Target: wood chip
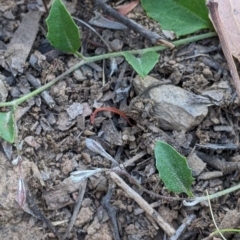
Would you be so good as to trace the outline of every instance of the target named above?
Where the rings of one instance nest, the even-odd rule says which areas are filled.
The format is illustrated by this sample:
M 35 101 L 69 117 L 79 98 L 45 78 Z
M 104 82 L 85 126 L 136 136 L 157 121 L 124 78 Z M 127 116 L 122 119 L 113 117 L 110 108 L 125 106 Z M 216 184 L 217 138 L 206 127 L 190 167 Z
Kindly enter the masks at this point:
M 40 20 L 43 13 L 44 12 L 30 11 L 24 16 L 22 21 L 19 27 L 14 34 L 12 39 L 11 39 L 10 43 L 7 47 L 7 51 L 5 53 L 5 61 L 3 61 L 2 66 L 3 67 L 7 70 L 11 72 L 15 76 L 19 73 L 23 73 L 23 69 L 25 65 L 26 60 L 30 52 L 38 31 L 39 23 Z

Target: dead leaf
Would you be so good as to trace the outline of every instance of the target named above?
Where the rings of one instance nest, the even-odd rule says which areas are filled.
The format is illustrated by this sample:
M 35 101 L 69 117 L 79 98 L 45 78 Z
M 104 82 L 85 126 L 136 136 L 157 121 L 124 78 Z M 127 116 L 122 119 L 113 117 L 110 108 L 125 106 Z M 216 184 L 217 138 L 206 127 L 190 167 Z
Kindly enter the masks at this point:
M 139 4 L 139 0 L 136 0 L 131 2 L 127 4 L 125 4 L 114 8 L 117 10 L 117 11 L 123 15 L 126 15 L 130 12 Z
M 210 17 L 217 32 L 221 43 L 224 54 L 228 63 L 233 80 L 239 98 L 240 100 L 240 82 L 239 75 L 237 69 L 236 63 L 239 64 L 240 60 L 240 2 L 237 0 L 230 0 L 226 1 L 216 0 L 208 0 L 207 5 L 210 13 Z

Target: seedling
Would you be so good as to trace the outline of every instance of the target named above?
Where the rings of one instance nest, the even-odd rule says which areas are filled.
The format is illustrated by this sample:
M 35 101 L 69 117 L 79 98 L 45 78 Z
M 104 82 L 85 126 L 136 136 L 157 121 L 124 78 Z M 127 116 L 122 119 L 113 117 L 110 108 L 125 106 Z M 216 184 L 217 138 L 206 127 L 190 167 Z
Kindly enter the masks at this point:
M 162 179 L 166 186 L 169 190 L 177 193 L 184 192 L 190 197 L 194 197 L 190 189 L 192 183 L 194 179 L 193 178 L 191 174 L 191 170 L 188 166 L 187 163 L 186 158 L 182 156 L 172 147 L 166 143 L 161 141 L 158 141 L 155 146 L 154 152 L 155 154 L 156 162 L 156 166 L 159 172 L 159 175 L 161 179 Z
M 87 63 L 93 62 L 109 58 L 113 58 L 121 56 L 124 56 L 138 74 L 144 77 L 148 74 L 157 62 L 159 57 L 158 52 L 167 48 L 164 46 L 156 46 L 154 47 L 136 50 L 120 52 L 113 52 L 102 55 L 87 57 L 82 56 L 78 51 L 81 45 L 81 36 L 78 29 L 71 16 L 61 1 L 62 0 L 54 0 L 47 22 L 48 28 L 48 33 L 47 37 L 53 46 L 64 52 L 71 53 L 80 58 L 79 63 L 72 67 L 62 74 L 50 82 L 34 91 L 20 98 L 13 101 L 0 103 L 0 107 L 11 107 L 11 111 L 0 113 L 0 135 L 3 139 L 10 143 L 14 143 L 16 139 L 15 119 L 14 114 L 17 106 L 52 86 L 60 80 L 76 70 L 81 66 Z M 174 46 L 177 46 L 216 36 L 216 32 L 211 32 L 190 37 L 173 42 Z M 133 55 L 138 55 L 141 57 L 136 57 Z
M 185 157 L 181 155 L 172 147 L 166 143 L 162 142 L 163 141 L 158 141 L 155 146 L 154 153 L 155 153 L 156 165 L 159 172 L 159 175 L 169 190 L 177 193 L 184 192 L 190 197 L 193 197 L 193 195 L 190 188 L 193 181 L 194 180 L 191 175 L 191 171 L 187 164 Z M 230 193 L 239 189 L 240 189 L 240 184 L 232 187 L 216 193 L 207 196 L 197 197 L 192 198 L 188 201 L 184 200 L 183 203 L 186 206 L 194 206 L 198 204 L 203 201 L 207 201 L 208 199 L 212 199 L 217 198 Z
M 141 0 L 142 5 L 146 12 L 147 12 L 148 16 L 156 20 L 161 26 L 162 30 L 170 30 L 174 32 L 178 37 L 186 35 L 193 33 L 202 29 L 213 29 L 212 23 L 209 19 L 205 0 L 159 0 Z
M 158 52 L 167 48 L 164 46 L 157 46 L 143 49 L 121 52 L 113 52 L 102 55 L 87 57 L 82 56 L 78 51 L 81 46 L 81 36 L 77 26 L 61 1 L 62 0 L 54 0 L 49 16 L 47 20 L 48 32 L 47 37 L 52 45 L 63 52 L 72 53 L 80 59 L 79 63 L 72 67 L 62 74 L 50 82 L 34 91 L 16 100 L 9 102 L 0 103 L 0 107 L 11 107 L 11 111 L 0 113 L 0 136 L 5 140 L 11 143 L 16 142 L 17 131 L 15 127 L 16 124 L 14 114 L 17 106 L 47 89 L 77 69 L 84 64 L 109 58 L 113 58 L 121 56 L 124 56 L 138 74 L 144 77 L 149 73 L 158 61 L 159 56 Z M 157 143 L 155 150 L 156 159 L 162 158 L 160 148 L 165 152 L 164 159 L 173 158 L 171 162 L 175 169 L 179 167 L 179 170 L 181 168 L 179 164 L 184 165 L 176 183 L 179 186 L 168 185 L 168 179 L 164 177 L 165 173 L 161 171 L 162 162 L 157 162 L 157 166 L 159 166 L 160 174 L 162 179 L 165 179 L 166 184 L 169 189 L 176 192 L 185 192 L 188 196 L 192 197 L 193 195 L 190 189 L 193 179 L 190 174 L 190 170 L 185 163 L 185 159 L 168 145 L 165 143 Z M 216 36 L 216 32 L 211 32 L 209 33 L 201 34 L 183 39 L 173 42 L 174 46 L 185 44 Z M 99 170 L 88 172 L 83 172 L 84 177 L 80 177 L 79 180 L 101 171 Z M 176 174 L 168 165 L 167 170 L 170 178 Z M 122 112 L 113 110 L 127 119 L 125 115 Z M 186 179 L 179 177 L 182 174 L 186 174 Z M 20 179 L 21 189 L 23 181 Z M 92 122 L 94 119 L 94 114 L 91 120 Z M 134 55 L 138 55 L 140 57 L 135 57 Z M 92 142 L 86 143 L 92 145 Z M 105 155 L 104 157 L 109 157 L 109 155 Z M 116 160 L 112 159 L 110 160 L 114 162 Z M 102 153 L 104 152 L 100 149 Z M 200 28 L 195 29 L 199 30 Z

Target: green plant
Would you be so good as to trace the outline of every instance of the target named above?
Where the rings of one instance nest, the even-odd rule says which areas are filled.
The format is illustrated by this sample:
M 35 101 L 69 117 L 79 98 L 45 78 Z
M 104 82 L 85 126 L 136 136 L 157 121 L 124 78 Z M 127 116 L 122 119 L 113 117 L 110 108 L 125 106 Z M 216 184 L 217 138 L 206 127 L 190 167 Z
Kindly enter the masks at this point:
M 143 77 L 149 73 L 157 61 L 159 56 L 156 52 L 166 49 L 164 46 L 159 46 L 143 49 L 121 52 L 113 52 L 98 56 L 86 57 L 82 56 L 78 51 L 81 45 L 80 37 L 81 37 L 77 26 L 61 1 L 62 0 L 54 0 L 47 22 L 48 28 L 48 34 L 47 36 L 52 45 L 62 51 L 73 54 L 80 58 L 79 63 L 72 67 L 62 74 L 50 82 L 34 91 L 20 98 L 13 101 L 0 103 L 0 107 L 11 107 L 10 111 L 0 113 L 0 136 L 5 140 L 11 143 L 17 143 L 16 137 L 17 133 L 16 124 L 14 114 L 17 106 L 47 89 L 77 69 L 84 64 L 96 61 L 120 56 L 124 56 L 126 59 L 136 71 L 139 74 Z M 193 179 L 191 175 L 191 172 L 186 163 L 186 159 L 170 146 L 163 142 L 157 142 L 154 152 L 155 152 L 156 164 L 160 174 L 160 176 L 165 182 L 168 189 L 177 193 L 184 192 L 191 198 L 193 195 L 190 189 Z M 216 36 L 216 32 L 211 32 L 185 38 L 172 43 L 176 46 L 186 44 L 211 37 Z M 235 191 L 240 188 L 240 184 L 233 187 L 209 196 L 209 200 L 229 193 Z M 192 202 L 183 201 L 186 206 L 192 206 L 200 202 L 208 199 L 208 197 L 196 197 L 192 199 Z M 190 33 L 194 30 L 188 31 L 176 32 L 179 36 Z M 174 182 L 169 183 L 168 178 L 173 175 L 176 177 Z M 83 178 L 86 176 L 90 176 L 96 172 L 92 171 L 83 174 Z M 162 171 L 163 161 L 169 161 L 169 163 Z M 147 7 L 148 1 L 142 0 L 143 6 Z M 200 29 L 203 27 L 194 27 L 195 31 Z M 211 25 L 207 25 L 203 28 L 211 28 Z M 141 55 L 137 59 L 134 55 Z M 177 168 L 181 168 L 181 171 L 177 171 Z M 175 2 L 180 2 L 176 0 Z M 102 170 L 97 170 L 97 172 Z
M 168 190 L 178 193 L 185 192 L 189 197 L 193 197 L 193 195 L 190 189 L 192 183 L 194 179 L 192 176 L 191 171 L 187 164 L 186 158 L 181 155 L 172 147 L 166 143 L 158 140 L 155 146 L 154 152 L 156 160 L 156 166 L 158 170 L 160 178 L 162 179 L 166 186 Z
M 147 12 L 148 16 L 156 20 L 161 26 L 163 30 L 168 30 L 173 31 L 178 37 L 193 33 L 202 29 L 213 29 L 212 24 L 208 16 L 208 11 L 206 5 L 206 0 L 150 0 L 152 1 L 145 0 L 141 0 L 142 5 L 146 12 Z
M 193 206 L 201 202 L 216 198 L 230 193 L 239 189 L 240 189 L 240 184 L 208 196 L 196 197 L 193 197 L 192 191 L 191 193 L 190 187 L 193 181 L 191 174 L 190 168 L 188 166 L 186 162 L 186 158 L 178 153 L 175 149 L 166 143 L 161 141 L 157 141 L 154 150 L 155 157 L 156 161 L 156 165 L 159 172 L 160 177 L 163 181 L 168 189 L 172 191 L 177 193 L 184 192 L 190 197 L 192 197 L 189 202 L 184 200 L 183 203 L 186 206 Z
M 143 49 L 121 52 L 114 52 L 96 56 L 88 57 L 87 58 L 81 55 L 78 51 L 81 45 L 80 37 L 81 37 L 77 26 L 61 1 L 62 0 L 54 0 L 47 22 L 48 28 L 48 33 L 47 37 L 53 46 L 64 52 L 70 53 L 74 54 L 81 59 L 77 64 L 50 82 L 34 91 L 20 98 L 13 101 L 0 103 L 0 107 L 11 107 L 11 110 L 7 112 L 1 112 L 0 117 L 0 123 L 2 123 L 0 129 L 0 137 L 10 143 L 16 142 L 17 129 L 15 127 L 15 118 L 14 114 L 17 106 L 47 89 L 77 69 L 84 64 L 96 61 L 120 56 L 124 56 L 140 76 L 145 77 L 158 61 L 159 54 L 155 53 L 167 48 L 164 46 L 159 46 Z M 216 32 L 211 32 L 190 37 L 173 42 L 175 46 L 186 44 L 207 38 L 215 36 Z M 140 55 L 140 57 L 136 57 L 133 55 Z
M 62 51 L 72 53 L 76 55 L 82 59 L 80 63 L 75 66 L 74 70 L 83 64 L 99 60 L 120 56 L 124 56 L 126 59 L 136 71 L 137 73 L 143 77 L 147 75 L 157 62 L 159 56 L 156 52 L 166 48 L 161 46 L 131 51 L 110 53 L 98 56 L 90 57 L 87 58 L 78 53 L 78 49 L 80 46 L 78 37 L 80 37 L 77 28 L 70 15 L 60 0 L 55 0 L 51 9 L 49 17 L 47 20 L 48 30 L 48 38 L 53 46 Z M 191 174 L 191 172 L 186 163 L 186 159 L 170 146 L 167 144 L 162 142 L 158 142 L 155 147 L 155 155 L 157 162 L 157 166 L 161 177 L 165 182 L 167 187 L 174 192 L 183 192 L 187 193 L 189 197 L 193 197 L 190 187 L 193 181 Z M 203 28 L 212 28 L 211 22 L 206 17 L 207 10 L 203 4 L 203 0 L 196 2 L 198 0 L 194 0 L 195 3 L 200 5 L 195 5 L 198 7 L 192 7 L 188 0 L 183 1 L 184 8 L 189 5 L 191 10 L 195 15 L 199 10 L 199 6 L 202 10 L 200 14 L 206 24 L 193 28 L 189 28 L 189 31 L 184 30 L 177 35 L 184 35 Z M 208 33 L 206 34 L 202 34 L 173 42 L 175 46 L 206 38 L 211 36 L 215 36 L 215 33 Z M 209 196 L 210 199 L 223 195 L 240 188 L 240 185 L 239 185 Z M 199 198 L 194 198 L 191 204 L 208 199 L 205 197 L 201 197 Z M 174 181 L 168 181 L 173 175 L 175 176 Z M 141 58 L 137 58 L 132 55 L 139 54 Z M 165 164 L 161 164 L 163 162 L 159 159 L 165 159 Z M 62 32 L 62 35 L 60 39 L 58 32 Z M 180 12 L 179 16 L 186 13 L 187 12 Z M 170 164 L 166 164 L 167 159 Z M 68 30 L 64 31 L 67 26 Z M 142 0 L 145 4 L 150 2 L 145 2 Z M 189 21 L 190 25 L 193 23 Z M 186 205 L 190 203 L 185 202 Z M 62 44 L 66 42 L 68 44 Z M 175 2 L 180 2 L 176 0 Z
M 120 56 L 124 56 L 126 59 L 138 73 L 144 78 L 154 66 L 158 60 L 159 54 L 155 53 L 166 48 L 161 46 L 131 51 L 121 52 L 114 52 L 102 55 L 90 57 L 87 58 L 81 55 L 78 51 L 81 45 L 80 37 L 81 37 L 77 26 L 61 1 L 62 0 L 54 0 L 54 1 L 47 19 L 48 32 L 47 37 L 52 45 L 61 51 L 74 54 L 81 59 L 78 64 L 77 64 L 52 81 L 32 92 L 20 98 L 10 102 L 4 102 L 0 103 L 0 107 L 11 107 L 10 111 L 0 113 L 0 136 L 5 140 L 11 143 L 15 142 L 18 146 L 17 132 L 14 114 L 17 106 L 34 96 L 47 89 L 82 65 L 87 63 L 108 58 L 112 58 Z M 174 42 L 175 46 L 188 43 L 209 37 L 214 36 L 216 33 L 207 33 Z M 193 194 L 188 190 L 184 191 L 191 196 Z M 134 57 L 137 54 L 141 56 L 138 58 Z

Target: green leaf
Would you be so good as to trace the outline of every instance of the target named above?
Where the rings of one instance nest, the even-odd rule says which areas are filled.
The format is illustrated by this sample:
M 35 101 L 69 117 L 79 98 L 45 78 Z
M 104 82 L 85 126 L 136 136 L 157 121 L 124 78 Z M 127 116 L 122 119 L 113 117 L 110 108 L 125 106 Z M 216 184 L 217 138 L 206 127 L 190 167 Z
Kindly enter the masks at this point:
M 148 74 L 153 68 L 158 61 L 159 55 L 158 53 L 154 52 L 149 52 L 142 54 L 140 58 L 136 58 L 136 57 L 129 53 L 123 53 L 124 56 L 128 62 L 140 76 L 145 77 L 148 75 Z
M 81 45 L 80 40 L 80 36 L 78 27 L 73 20 L 70 14 L 65 7 L 61 0 L 54 0 L 54 2 L 52 6 L 48 17 L 46 21 L 47 22 L 48 30 L 47 38 L 53 46 L 61 51 L 71 53 L 75 53 L 79 49 Z
M 0 137 L 1 137 L 5 140 L 10 143 L 13 143 L 15 138 L 14 119 L 14 115 L 11 111 L 9 112 L 0 112 Z
M 187 164 L 186 158 L 181 155 L 172 147 L 166 143 L 161 141 L 158 141 L 155 146 L 154 151 L 156 162 L 156 166 L 159 172 L 159 175 L 165 184 L 168 190 L 178 193 L 185 192 L 189 197 L 193 197 L 193 193 L 192 193 L 190 188 L 192 183 L 194 179 L 192 176 L 191 171 Z
M 203 29 L 213 29 L 212 23 L 208 17 L 208 11 L 206 5 L 206 0 L 147 0 L 141 0 L 142 5 L 146 12 L 148 16 L 156 20 L 161 26 L 163 30 L 170 30 L 175 32 L 177 36 L 181 36 L 189 34 L 197 31 Z

